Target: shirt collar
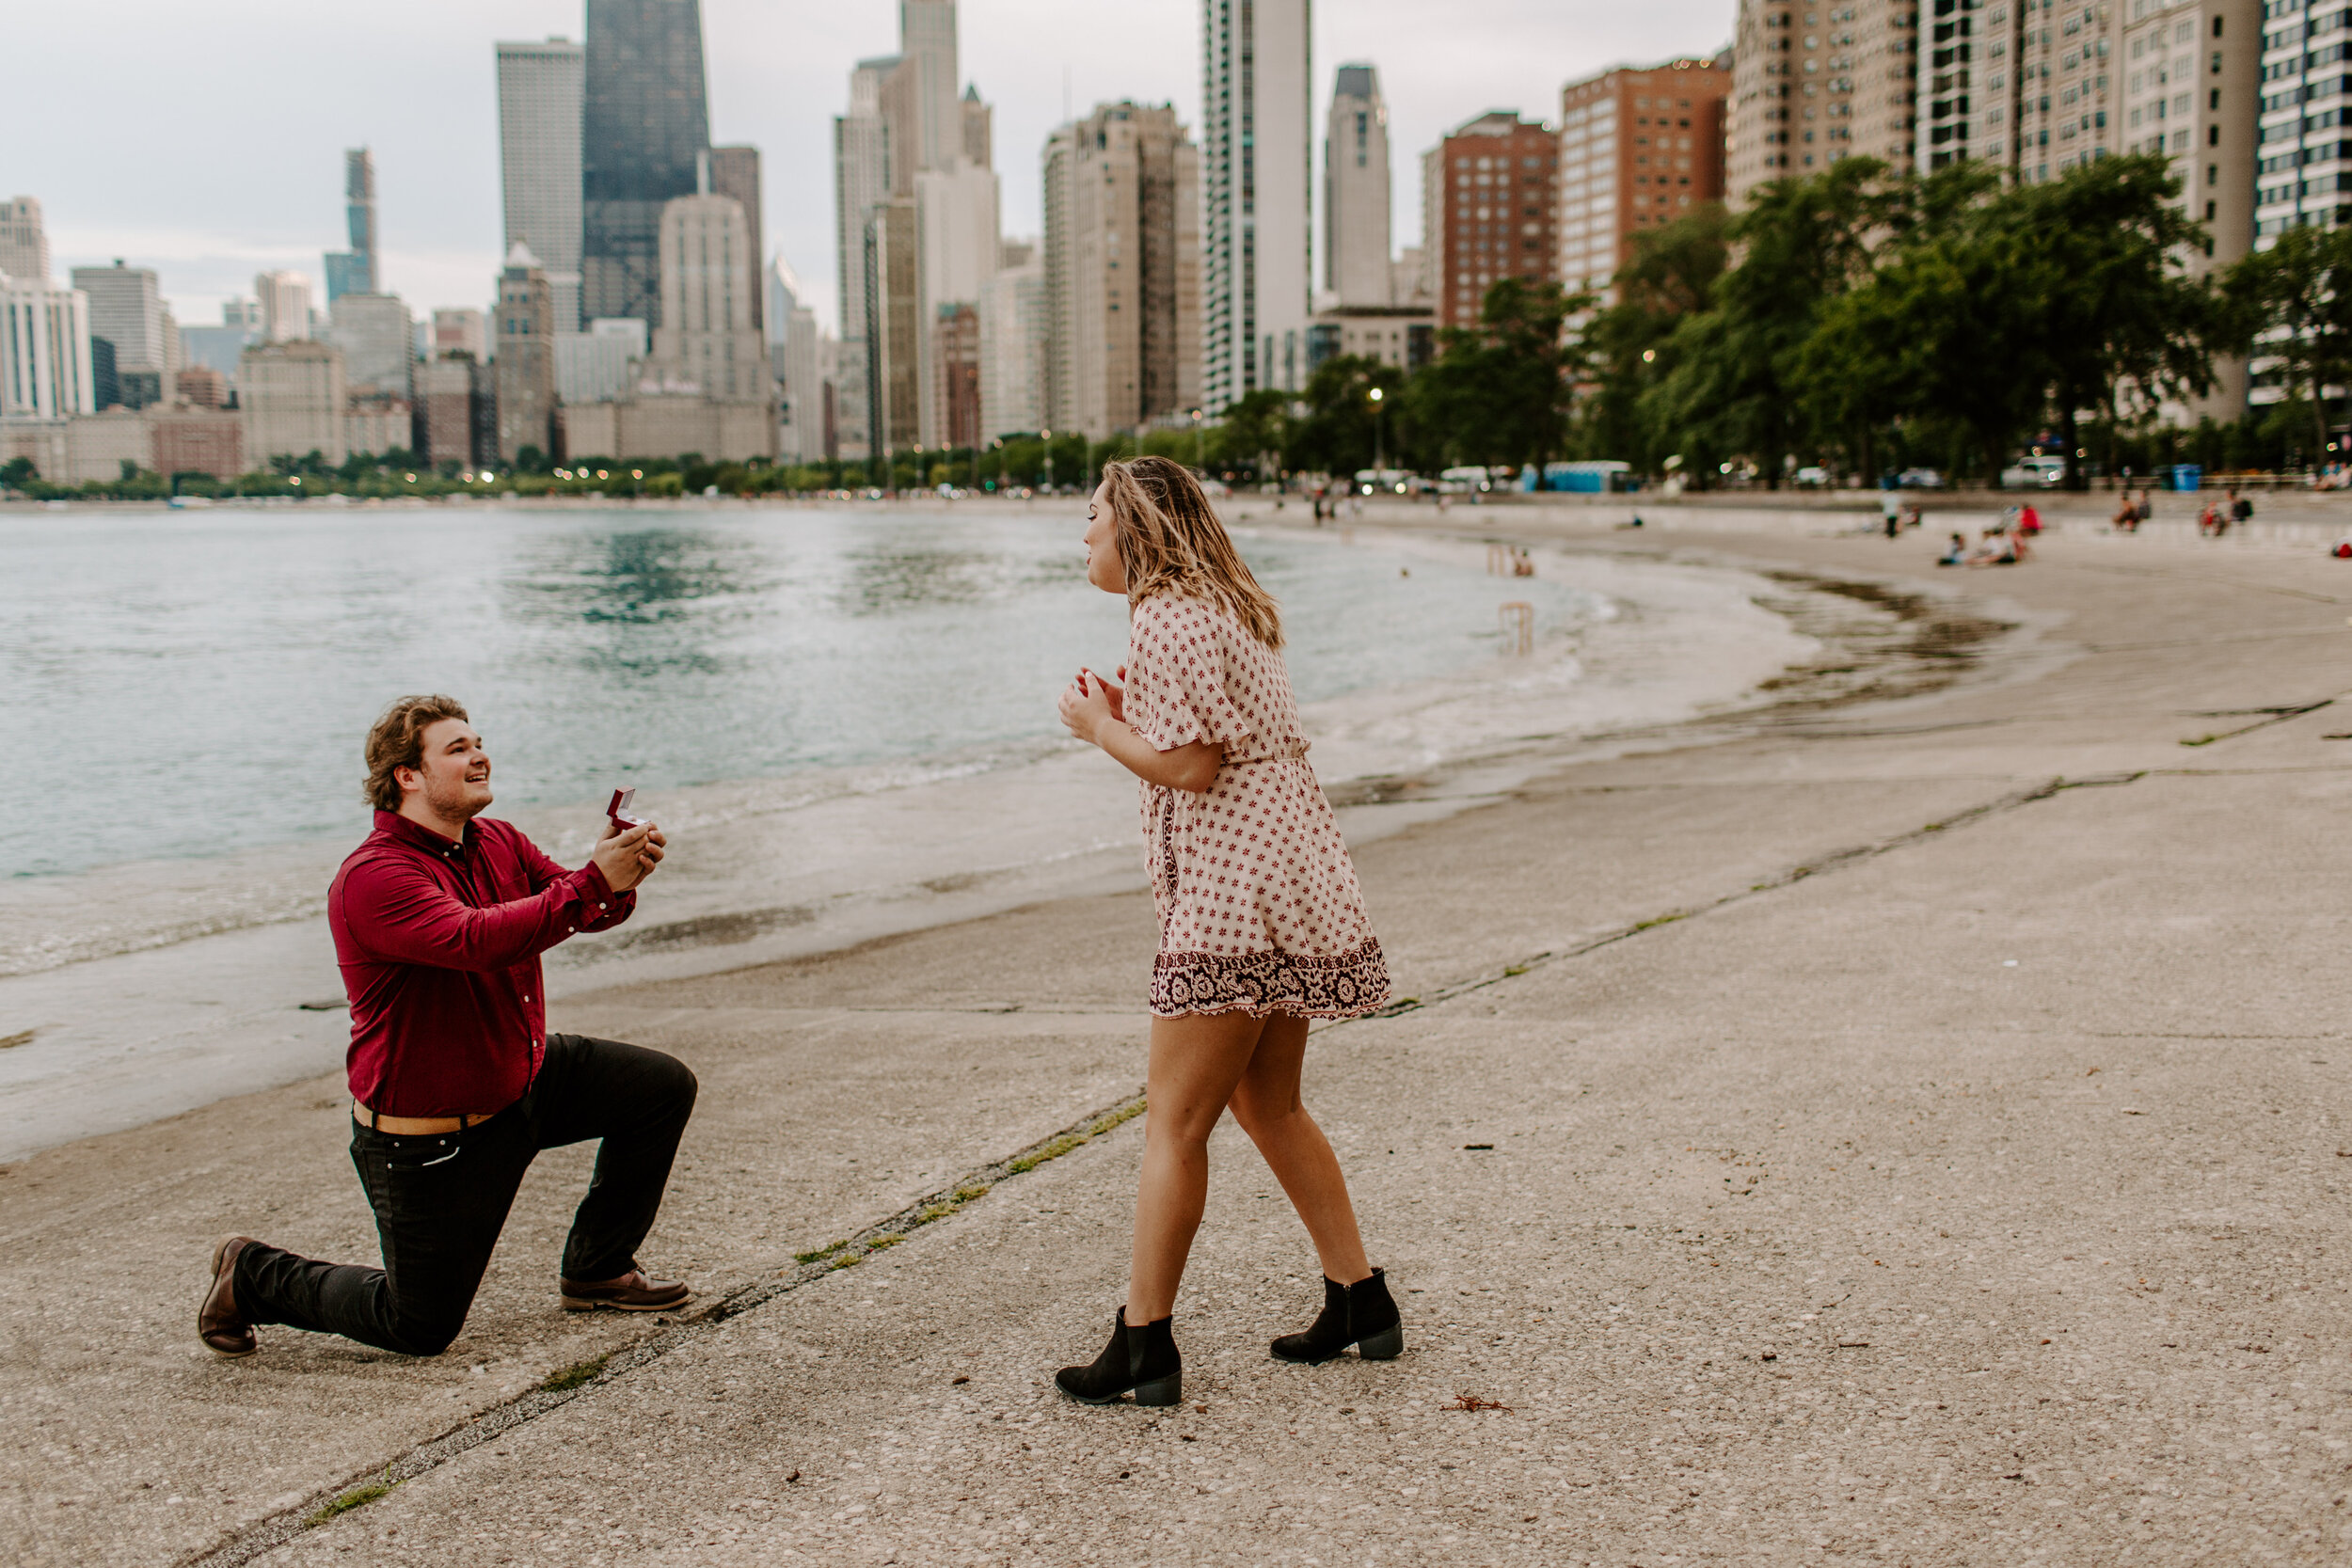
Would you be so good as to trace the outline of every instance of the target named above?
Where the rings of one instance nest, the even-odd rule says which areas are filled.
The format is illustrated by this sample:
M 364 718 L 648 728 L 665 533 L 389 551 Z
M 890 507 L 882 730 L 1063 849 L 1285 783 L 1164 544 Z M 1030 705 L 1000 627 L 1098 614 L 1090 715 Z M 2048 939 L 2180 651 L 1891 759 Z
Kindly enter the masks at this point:
M 454 841 L 399 814 L 378 808 L 374 812 L 374 830 L 380 833 L 385 833 L 443 857 L 463 853 L 474 835 L 473 824 L 469 819 L 464 831 L 466 838 Z

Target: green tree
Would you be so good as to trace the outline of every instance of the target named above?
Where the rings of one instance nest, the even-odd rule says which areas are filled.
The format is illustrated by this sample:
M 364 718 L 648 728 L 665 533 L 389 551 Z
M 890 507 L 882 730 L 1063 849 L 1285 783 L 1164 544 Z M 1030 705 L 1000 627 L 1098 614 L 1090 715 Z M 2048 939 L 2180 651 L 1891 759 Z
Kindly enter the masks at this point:
M 1231 469 L 1248 469 L 1262 479 L 1276 478 L 1285 470 L 1285 455 L 1292 440 L 1293 425 L 1290 395 L 1274 389 L 1250 392 L 1226 407 L 1217 433 L 1217 461 Z
M 2328 430 L 2325 388 L 2352 379 L 2352 229 L 2302 227 L 2281 232 L 2270 249 L 2252 252 L 2232 267 L 2223 283 L 2226 331 L 2238 350 L 2277 357 L 2287 390 L 2312 421 L 2313 453 L 2325 451 Z
M 1645 416 L 1708 451 L 1747 455 L 1776 486 L 1788 458 L 1813 435 L 1800 383 L 1799 357 L 1829 302 L 1869 277 L 1872 239 L 1905 227 L 1913 213 L 1911 187 L 1872 158 L 1850 158 L 1811 178 L 1768 183 L 1728 228 L 1727 237 L 1740 251 L 1740 264 L 1724 273 L 1713 289 L 1713 309 L 1682 317 L 1672 336 L 1673 368 L 1643 399 Z
M 1568 319 L 1592 308 L 1591 294 L 1567 294 L 1559 284 L 1513 277 L 1497 281 L 1485 293 L 1477 325 L 1441 332 L 1438 357 L 1410 379 L 1400 399 L 1407 419 L 1428 445 L 1454 461 L 1492 465 L 1545 463 L 1563 450 L 1582 352 L 1581 340 L 1567 333 Z
M 2046 370 L 2055 418 L 2063 439 L 2069 488 L 2081 489 L 2079 411 L 2091 408 L 2112 421 L 2167 400 L 2201 395 L 2212 388 L 2212 345 L 2228 338 L 2228 319 L 2211 288 L 2186 275 L 2186 254 L 2206 245 L 2206 230 L 2179 208 L 2181 182 L 2161 154 L 2136 154 L 2081 165 L 2052 183 L 2024 187 L 2003 204 L 2019 226 L 2013 276 L 2033 313 L 2035 357 Z
M 1297 467 L 1346 476 L 1372 466 L 1383 444 L 1377 437 L 1393 432 L 1396 399 L 1406 379 L 1403 371 L 1371 356 L 1337 355 L 1318 367 L 1302 393 L 1307 411 L 1295 426 L 1291 454 Z M 1372 395 L 1376 390 L 1387 409 L 1379 408 Z M 1384 451 L 1397 450 L 1391 442 Z
M 1717 283 L 1729 264 L 1728 215 L 1723 206 L 1709 202 L 1664 228 L 1636 231 L 1633 259 L 1611 280 L 1618 302 L 1597 312 L 1583 329 L 1587 383 L 1578 406 L 1579 444 L 1586 457 L 1623 459 L 1645 470 L 1652 469 L 1677 444 L 1674 432 L 1659 430 L 1643 417 L 1641 398 L 1674 368 L 1670 342 L 1681 320 L 1709 308 Z

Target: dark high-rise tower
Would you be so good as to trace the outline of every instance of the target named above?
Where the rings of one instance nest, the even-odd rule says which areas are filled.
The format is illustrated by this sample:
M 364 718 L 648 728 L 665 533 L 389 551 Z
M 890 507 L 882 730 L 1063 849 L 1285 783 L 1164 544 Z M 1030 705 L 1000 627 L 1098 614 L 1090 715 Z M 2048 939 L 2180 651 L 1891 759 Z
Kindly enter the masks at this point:
M 351 248 L 346 252 L 325 255 L 328 304 L 347 293 L 372 294 L 377 292 L 375 202 L 375 182 L 371 150 L 365 148 L 346 150 L 346 176 L 347 225 Z
M 660 325 L 659 227 L 665 201 L 696 192 L 698 157 L 709 145 L 699 0 L 587 0 L 582 136 L 582 318 L 634 317 L 653 327 Z

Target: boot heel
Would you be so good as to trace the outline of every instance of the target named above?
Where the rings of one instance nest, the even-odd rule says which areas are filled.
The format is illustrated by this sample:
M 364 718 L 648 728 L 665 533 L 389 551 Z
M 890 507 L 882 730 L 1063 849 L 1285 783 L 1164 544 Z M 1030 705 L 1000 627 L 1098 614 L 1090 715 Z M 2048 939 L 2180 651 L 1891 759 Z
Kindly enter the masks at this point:
M 1400 1323 L 1359 1340 L 1358 1345 L 1359 1354 L 1365 1360 L 1385 1360 L 1396 1358 L 1404 1349 L 1404 1337 Z
M 1181 1371 L 1154 1381 L 1139 1385 L 1134 1390 L 1135 1403 L 1139 1406 L 1171 1406 L 1181 1403 Z

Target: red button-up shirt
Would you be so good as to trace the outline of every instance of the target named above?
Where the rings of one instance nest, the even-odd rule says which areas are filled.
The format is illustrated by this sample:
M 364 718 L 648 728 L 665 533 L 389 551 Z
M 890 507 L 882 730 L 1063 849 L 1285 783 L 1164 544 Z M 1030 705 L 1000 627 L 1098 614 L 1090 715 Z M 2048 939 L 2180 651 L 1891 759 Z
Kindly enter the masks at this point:
M 343 862 L 329 891 L 328 917 L 351 1006 L 352 1040 L 346 1060 L 354 1098 L 382 1115 L 421 1117 L 494 1114 L 519 1098 L 532 1083 L 545 1053 L 545 1010 L 540 955 L 579 930 L 600 930 L 620 924 L 634 908 L 634 893 L 613 894 L 595 863 L 572 871 L 556 864 L 510 823 L 477 817 L 457 843 L 394 813 L 377 810 L 372 835 Z

